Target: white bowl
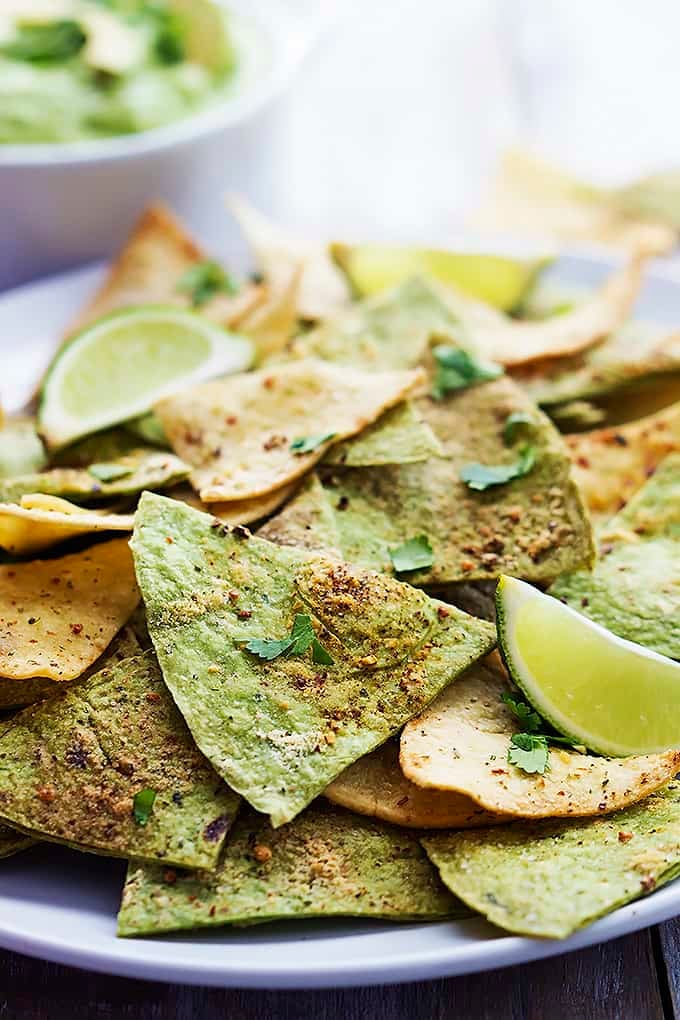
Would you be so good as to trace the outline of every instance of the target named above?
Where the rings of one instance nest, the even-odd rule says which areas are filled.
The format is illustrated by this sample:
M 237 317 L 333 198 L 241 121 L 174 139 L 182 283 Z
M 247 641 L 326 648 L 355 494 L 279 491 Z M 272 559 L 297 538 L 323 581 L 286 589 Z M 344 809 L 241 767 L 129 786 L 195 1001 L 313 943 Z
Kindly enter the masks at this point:
M 256 201 L 270 192 L 273 182 L 267 179 L 274 161 L 268 157 L 274 139 L 275 103 L 322 25 L 318 13 L 304 17 L 279 0 L 229 0 L 227 5 L 234 13 L 236 34 L 256 33 L 261 39 L 261 48 L 255 48 L 245 73 L 250 79 L 231 99 L 168 126 L 136 134 L 100 140 L 60 144 L 0 145 L 0 289 L 110 253 L 122 242 L 135 218 L 147 202 L 161 198 L 193 225 L 209 248 L 224 248 L 225 221 L 215 216 L 215 206 L 225 189 L 243 190 Z

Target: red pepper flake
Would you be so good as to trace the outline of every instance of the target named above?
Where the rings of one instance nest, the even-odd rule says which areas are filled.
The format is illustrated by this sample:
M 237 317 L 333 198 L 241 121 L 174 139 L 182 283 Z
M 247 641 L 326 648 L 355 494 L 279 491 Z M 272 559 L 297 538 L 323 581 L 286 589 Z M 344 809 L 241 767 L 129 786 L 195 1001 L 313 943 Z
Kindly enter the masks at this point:
M 627 843 L 634 837 L 632 832 L 619 831 L 618 836 L 618 841 L 623 844 Z
M 640 883 L 642 889 L 647 892 L 650 892 L 654 890 L 656 886 L 656 879 L 650 875 L 643 878 Z
M 226 417 L 225 421 L 227 425 L 232 426 L 236 425 L 238 422 L 238 417 L 234 415 L 230 415 Z
M 228 597 L 231 602 L 234 603 L 239 600 L 240 594 L 237 590 L 230 590 L 228 593 Z
M 170 536 L 166 536 L 165 538 L 165 542 L 168 544 L 174 544 L 174 539 Z
M 444 606 L 439 606 L 437 612 L 438 618 L 441 620 L 448 618 L 450 614 L 450 610 Z
M 163 873 L 163 881 L 167 884 L 172 885 L 176 883 L 177 877 L 177 872 L 173 869 L 166 869 Z
M 156 692 L 149 692 L 145 695 L 147 702 L 152 703 L 159 703 L 161 700 L 161 696 Z
M 275 379 L 270 376 L 264 378 L 262 384 L 265 389 L 270 390 L 274 388 L 275 384 Z
M 462 560 L 461 563 L 461 569 L 466 572 L 472 571 L 475 567 L 475 563 L 470 560 Z
M 240 619 L 249 619 L 252 615 L 252 611 L 246 609 L 242 609 L 237 611 L 237 617 Z
M 83 630 L 83 624 L 79 623 L 74 623 L 70 625 L 71 633 L 77 636 L 81 634 Z
M 46 785 L 38 788 L 36 792 L 39 799 L 44 803 L 48 804 L 54 801 L 56 797 L 56 792 L 52 786 Z
M 265 863 L 271 860 L 272 856 L 272 851 L 270 847 L 260 844 L 256 844 L 253 849 L 253 855 L 258 862 Z

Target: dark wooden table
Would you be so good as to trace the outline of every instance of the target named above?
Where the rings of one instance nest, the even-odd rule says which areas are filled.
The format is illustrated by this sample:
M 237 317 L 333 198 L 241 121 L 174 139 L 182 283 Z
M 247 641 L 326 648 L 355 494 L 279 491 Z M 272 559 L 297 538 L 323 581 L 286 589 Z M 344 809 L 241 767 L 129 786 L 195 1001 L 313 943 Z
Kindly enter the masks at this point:
M 115 978 L 43 963 L 11 953 L 0 952 L 0 1020 L 232 1020 L 451 1020 L 673 1020 L 680 1017 L 680 919 L 597 947 L 535 963 L 462 978 L 405 985 L 325 991 L 264 992 L 195 988 Z

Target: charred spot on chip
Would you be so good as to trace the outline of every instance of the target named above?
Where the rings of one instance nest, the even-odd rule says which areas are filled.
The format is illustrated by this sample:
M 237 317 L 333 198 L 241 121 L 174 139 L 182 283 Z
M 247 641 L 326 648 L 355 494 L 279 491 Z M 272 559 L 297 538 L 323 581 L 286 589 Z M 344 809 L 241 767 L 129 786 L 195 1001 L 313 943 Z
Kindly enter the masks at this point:
M 226 815 L 221 815 L 209 823 L 205 828 L 203 832 L 204 839 L 209 842 L 214 843 L 221 839 L 225 835 L 229 829 L 232 821 L 231 817 Z

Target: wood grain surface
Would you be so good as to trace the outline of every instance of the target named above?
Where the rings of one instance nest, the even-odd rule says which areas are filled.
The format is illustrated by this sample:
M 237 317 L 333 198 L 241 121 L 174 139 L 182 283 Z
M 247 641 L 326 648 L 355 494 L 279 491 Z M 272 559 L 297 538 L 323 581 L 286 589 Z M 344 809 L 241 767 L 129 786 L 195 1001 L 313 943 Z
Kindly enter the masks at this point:
M 457 1020 L 669 1020 L 680 1017 L 680 922 L 675 921 L 593 948 L 531 964 L 466 977 L 421 983 L 370 988 L 286 992 L 207 989 L 115 978 L 48 964 L 12 953 L 0 952 L 0 1020 L 257 1020 Z

